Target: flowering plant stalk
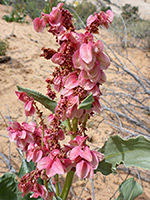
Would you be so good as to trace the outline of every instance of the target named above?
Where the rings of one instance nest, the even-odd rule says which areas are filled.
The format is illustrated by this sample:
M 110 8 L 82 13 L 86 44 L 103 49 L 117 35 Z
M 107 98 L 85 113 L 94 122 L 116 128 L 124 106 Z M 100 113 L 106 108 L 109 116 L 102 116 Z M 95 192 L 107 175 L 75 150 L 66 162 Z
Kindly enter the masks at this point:
M 41 13 L 41 18 L 36 18 L 33 23 L 35 31 L 41 32 L 48 26 L 48 32 L 54 35 L 59 46 L 57 50 L 43 47 L 41 56 L 48 60 L 49 58 L 54 63 L 58 65 L 50 76 L 46 79 L 47 85 L 47 97 L 37 93 L 28 89 L 24 89 L 18 86 L 19 91 L 15 91 L 20 101 L 24 102 L 25 116 L 33 116 L 36 111 L 40 120 L 39 125 L 33 122 L 24 122 L 21 124 L 17 122 L 11 122 L 8 128 L 10 139 L 16 142 L 18 148 L 25 152 L 27 162 L 33 161 L 35 165 L 35 169 L 29 173 L 25 174 L 21 179 L 18 187 L 23 196 L 31 192 L 33 198 L 41 197 L 45 200 L 48 200 L 59 197 L 63 200 L 67 199 L 68 194 L 71 186 L 74 174 L 76 174 L 80 179 L 92 178 L 95 170 L 98 168 L 99 162 L 103 160 L 104 156 L 102 153 L 90 149 L 86 142 L 88 138 L 86 124 L 90 117 L 95 113 L 101 113 L 101 108 L 99 100 L 101 95 L 100 86 L 107 80 L 104 71 L 110 66 L 110 60 L 105 54 L 103 44 L 100 40 L 94 41 L 92 33 L 99 33 L 99 25 L 108 28 L 113 19 L 113 13 L 109 9 L 106 13 L 102 12 L 89 16 L 87 20 L 87 25 L 85 33 L 77 33 L 73 24 L 72 16 L 69 11 L 63 9 L 63 3 L 60 3 L 48 14 Z M 52 112 L 48 117 L 48 123 L 46 124 L 42 113 L 38 107 L 36 101 L 41 103 Z M 59 190 L 59 175 L 67 174 L 62 191 Z M 68 144 L 61 145 L 60 141 L 65 140 L 66 132 L 70 135 L 70 140 Z M 54 101 L 56 97 L 56 92 L 61 94 L 58 103 Z M 56 189 L 50 187 L 51 180 Z M 66 126 L 65 130 L 62 126 Z M 39 179 L 42 180 L 39 184 Z

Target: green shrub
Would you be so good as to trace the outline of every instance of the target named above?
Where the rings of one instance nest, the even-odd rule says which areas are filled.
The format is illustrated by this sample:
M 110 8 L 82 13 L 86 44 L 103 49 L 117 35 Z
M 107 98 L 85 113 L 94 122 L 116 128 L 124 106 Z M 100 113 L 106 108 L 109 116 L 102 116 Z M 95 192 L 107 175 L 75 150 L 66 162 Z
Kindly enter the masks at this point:
M 124 20 L 135 19 L 139 19 L 139 8 L 135 6 L 131 6 L 130 4 L 124 4 L 126 5 L 122 6 L 122 13 L 121 14 L 124 19 Z
M 90 2 L 89 2 L 86 0 L 82 0 L 81 4 L 80 2 L 76 7 L 74 7 L 75 12 L 79 15 L 83 22 L 86 24 L 86 21 L 89 15 L 94 14 L 92 13 L 96 12 L 96 6 Z M 78 20 L 77 16 L 75 15 L 74 14 L 74 18 L 76 18 L 76 27 L 79 28 L 80 28 L 80 24 L 81 25 L 79 21 Z
M 12 5 L 13 8 L 10 14 L 2 16 L 4 17 L 2 18 L 8 22 L 16 22 L 21 23 L 26 22 L 25 18 L 26 18 L 27 13 L 24 7 L 23 2 L 25 1 L 16 0 Z
M 8 43 L 4 40 L 5 41 L 1 40 L 0 41 L 0 56 L 1 56 L 5 55 L 8 47 Z
M 142 47 L 142 48 L 150 50 L 150 20 L 135 19 L 133 18 L 129 20 L 124 20 L 124 25 L 123 23 L 123 19 L 120 18 L 115 16 L 113 22 L 110 27 L 110 29 L 119 40 L 120 38 L 121 45 L 123 41 L 123 38 L 125 38 L 125 33 L 126 35 L 127 33 L 127 42 L 129 47 Z M 125 32 L 125 25 L 126 27 L 126 33 Z

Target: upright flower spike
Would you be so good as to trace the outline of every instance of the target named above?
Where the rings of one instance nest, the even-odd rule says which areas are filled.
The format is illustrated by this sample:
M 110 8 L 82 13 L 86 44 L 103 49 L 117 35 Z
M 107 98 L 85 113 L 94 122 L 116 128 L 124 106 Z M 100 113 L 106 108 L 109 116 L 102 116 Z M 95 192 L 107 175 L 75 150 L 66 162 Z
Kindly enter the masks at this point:
M 85 33 L 77 33 L 72 22 L 72 16 L 69 11 L 63 9 L 63 3 L 60 3 L 48 14 L 41 13 L 41 17 L 34 20 L 33 25 L 35 31 L 41 32 L 48 26 L 48 32 L 54 35 L 59 46 L 57 50 L 43 47 L 43 53 L 40 55 L 58 65 L 50 76 L 50 77 L 46 79 L 47 84 L 47 94 L 49 98 L 54 99 L 56 96 L 56 92 L 60 92 L 60 98 L 53 114 L 50 114 L 48 118 L 48 125 L 46 125 L 42 117 L 42 113 L 36 104 L 35 100 L 24 92 L 16 92 L 18 99 L 25 103 L 24 104 L 25 112 L 26 116 L 31 116 L 34 114 L 36 109 L 40 121 L 38 125 L 32 122 L 24 122 L 21 124 L 17 122 L 11 122 L 8 129 L 10 138 L 12 141 L 16 141 L 17 147 L 21 149 L 25 152 L 27 162 L 33 161 L 36 165 L 36 169 L 25 175 L 21 179 L 18 187 L 23 196 L 27 194 L 31 191 L 32 193 L 31 197 L 38 198 L 39 196 L 45 200 L 52 200 L 54 195 L 63 199 L 66 200 L 70 188 L 74 173 L 81 179 L 93 177 L 94 171 L 98 166 L 99 162 L 104 158 L 103 154 L 91 149 L 86 143 L 88 136 L 86 136 L 86 125 L 87 121 L 94 112 L 99 113 L 101 112 L 101 106 L 99 100 L 101 95 L 100 86 L 107 80 L 104 71 L 110 66 L 110 60 L 105 54 L 103 44 L 100 40 L 95 41 L 92 33 L 97 33 L 99 26 L 109 27 L 113 19 L 113 13 L 109 9 L 105 14 L 104 12 L 96 13 L 88 17 L 86 31 Z M 59 194 L 58 181 L 58 174 L 62 175 L 67 173 L 66 180 L 63 188 L 61 194 Z M 56 195 L 50 191 L 48 185 L 50 178 L 55 176 Z M 68 133 L 72 137 L 68 144 L 64 145 L 61 141 L 65 139 L 65 129 L 62 124 L 67 124 Z M 92 92 L 92 102 L 89 107 L 79 107 L 85 101 Z M 39 179 L 43 179 L 43 183 L 39 183 Z

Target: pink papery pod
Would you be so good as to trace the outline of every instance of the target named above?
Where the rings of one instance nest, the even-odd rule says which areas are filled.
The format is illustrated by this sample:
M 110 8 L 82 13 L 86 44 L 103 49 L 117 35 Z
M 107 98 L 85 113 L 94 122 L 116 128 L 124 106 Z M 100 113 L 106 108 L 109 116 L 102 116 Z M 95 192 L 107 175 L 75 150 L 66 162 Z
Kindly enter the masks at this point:
M 55 116 L 54 114 L 50 114 L 47 119 L 50 124 L 53 120 L 54 120 Z
M 104 72 L 102 70 L 101 72 L 101 76 L 99 82 L 101 84 L 105 82 L 106 82 L 106 76 Z
M 61 90 L 62 86 L 62 80 L 61 76 L 56 76 L 53 81 L 54 87 L 54 89 L 58 92 Z
M 69 141 L 69 144 L 73 146 L 79 146 L 86 145 L 84 144 L 86 140 L 88 137 L 86 136 L 87 137 L 77 135 L 76 138 L 72 139 L 74 140 Z
M 73 59 L 72 57 L 74 67 L 75 69 L 79 69 L 81 70 L 84 68 L 82 68 L 79 55 L 80 55 L 79 52 L 79 50 L 77 50 L 73 55 Z
M 100 101 L 99 103 L 99 98 L 95 97 L 94 96 L 94 101 L 92 105 L 93 105 L 93 106 L 92 110 L 99 114 L 100 114 L 102 109 L 101 108 Z
M 43 198 L 44 198 L 44 200 L 47 198 L 48 194 L 48 192 L 45 186 L 43 185 L 38 184 L 40 183 L 35 183 L 33 187 L 32 192 L 34 192 L 31 196 L 30 194 L 30 198 L 38 198 L 39 196 Z
M 40 160 L 37 165 L 37 167 L 39 170 L 46 169 L 46 173 L 48 177 L 52 177 L 57 174 L 64 174 L 65 172 L 64 168 L 61 162 L 57 157 L 55 159 L 52 155 L 51 157 L 45 157 Z
M 100 65 L 101 70 L 103 70 L 107 69 L 110 65 L 110 61 L 108 57 L 102 52 L 101 52 L 99 53 L 98 53 L 96 57 Z
M 94 150 L 91 151 L 92 157 L 92 161 L 90 162 L 93 168 L 96 169 L 97 169 L 99 162 L 100 162 L 104 159 L 104 155 L 101 153 Z
M 73 119 L 73 118 L 75 115 L 77 111 L 77 107 L 78 106 L 74 105 L 70 107 L 69 107 L 66 112 L 66 118 Z
M 74 110 L 74 116 L 79 119 L 83 114 L 84 113 L 84 109 L 79 109 L 78 110 L 77 105 L 75 105 Z
M 93 47 L 93 43 L 91 42 L 90 42 L 87 44 L 85 43 L 81 45 L 81 46 L 79 50 L 80 62 L 83 69 L 87 71 L 92 70 L 95 65 L 96 58 L 94 54 L 93 53 L 93 49 L 92 51 Z
M 25 93 L 27 92 L 21 92 L 15 91 L 16 94 L 19 100 L 23 101 L 24 103 L 30 100 L 29 96 Z
M 11 130 L 12 129 L 21 130 L 21 125 L 17 122 L 9 122 Z
M 33 162 L 37 163 L 42 157 L 43 155 L 43 151 L 39 149 L 35 149 L 37 150 L 34 150 L 33 155 Z
M 29 144 L 29 143 L 34 143 L 34 139 L 31 133 L 29 133 L 23 130 L 21 133 L 22 136 L 20 137 L 20 139 L 23 139 L 27 143 Z M 24 135 L 25 135 L 25 136 Z M 25 137 L 25 138 L 24 137 Z
M 46 26 L 49 22 L 50 18 L 50 14 L 46 14 L 42 12 L 41 13 L 43 26 L 46 27 Z
M 92 62 L 93 58 L 92 49 L 92 42 L 90 42 L 87 44 L 85 43 L 81 45 L 79 52 L 80 53 L 80 57 L 84 62 L 88 64 Z
M 23 198 L 25 194 L 26 195 L 31 191 L 32 187 L 31 183 L 27 183 L 23 186 L 25 187 L 21 187 L 21 182 L 20 184 L 19 182 L 18 187 L 20 191 L 21 193 L 22 191 L 22 196 Z
M 77 111 L 77 107 L 79 104 L 79 97 L 77 96 L 70 95 L 72 96 L 68 96 L 68 103 L 69 103 L 66 113 L 66 117 L 70 119 L 72 119 L 73 118 Z
M 27 153 L 26 154 L 27 162 L 31 162 L 29 161 L 33 160 L 33 162 L 37 163 L 40 159 L 41 161 L 41 159 L 43 155 L 43 151 L 39 149 L 35 148 L 38 146 L 33 144 L 31 142 L 28 147 Z
M 61 93 L 61 95 L 66 96 L 66 97 L 72 95 L 74 91 L 69 89 L 64 88 Z
M 74 44 L 74 48 L 77 49 L 79 48 L 81 44 L 80 45 L 81 41 L 82 39 L 83 41 L 83 38 L 81 34 L 74 32 L 69 32 L 67 35 L 67 39 L 73 43 Z
M 23 122 L 22 125 L 24 130 L 28 131 L 29 132 L 34 133 L 34 132 L 36 128 L 36 123 L 32 122 L 26 123 L 28 122 Z
M 85 79 L 88 80 L 89 78 L 88 74 L 85 70 L 81 70 L 80 74 L 79 75 L 78 79 L 81 81 Z
M 64 63 L 64 60 L 62 60 L 62 54 L 60 53 L 56 53 L 52 56 L 51 61 L 56 64 L 61 65 Z
M 94 87 L 96 83 L 91 82 L 90 80 L 87 80 L 83 78 L 79 80 L 79 85 L 84 88 L 84 89 L 88 91 L 89 90 L 90 90 Z
M 101 71 L 100 67 L 98 63 L 96 63 L 92 70 L 91 70 L 87 72 L 87 76 L 89 77 L 90 81 L 95 83 L 99 82 L 100 79 L 102 74 L 102 69 Z
M 104 46 L 102 42 L 103 41 L 97 40 L 95 43 L 93 48 L 95 53 L 99 53 L 103 51 L 104 50 Z
M 50 15 L 49 22 L 51 26 L 60 26 L 62 22 L 62 15 L 60 9 L 57 7 L 53 7 L 51 12 Z
M 65 4 L 63 3 L 58 3 L 57 8 L 62 9 L 63 5 Z
M 87 178 L 88 174 L 90 173 L 91 167 L 86 161 L 82 160 L 78 163 L 77 162 L 76 169 L 76 173 L 78 177 L 82 179 Z M 89 177 L 92 178 L 92 177 L 93 176 Z
M 66 78 L 65 76 L 64 87 L 68 89 L 72 89 L 78 86 L 79 84 L 77 73 L 76 71 L 74 72 L 69 73 L 69 74 Z
M 56 156 L 60 154 L 60 151 L 57 149 L 55 149 L 51 151 L 51 155 L 55 157 Z
M 25 140 L 23 140 L 18 137 L 16 141 L 16 143 L 17 147 L 24 151 L 28 150 L 27 149 L 27 142 L 26 144 Z
M 89 147 L 85 146 L 83 150 L 80 150 L 79 154 L 81 157 L 89 162 L 93 161 L 92 160 L 92 155 L 90 150 Z
M 97 20 L 97 15 L 93 16 L 94 15 L 90 15 L 87 19 L 87 26 L 90 26 L 93 22 Z
M 114 16 L 113 12 L 111 10 L 107 10 L 106 13 L 106 14 L 108 17 L 109 22 L 112 23 Z
M 70 103 L 69 108 L 71 108 L 75 105 L 78 105 L 79 103 L 79 97 L 77 96 L 70 95 L 68 98 L 68 102 Z
M 93 96 L 98 97 L 101 95 L 102 95 L 102 94 L 99 87 L 96 85 L 92 88 L 92 89 L 88 91 L 90 95 L 91 92 Z
M 17 138 L 17 136 L 22 129 L 20 124 L 17 122 L 9 122 L 10 125 L 7 130 L 9 131 L 9 135 L 10 141 L 15 141 Z
M 63 166 L 61 161 L 56 157 L 52 164 L 51 168 L 49 168 L 49 173 L 48 171 L 49 177 L 51 177 L 57 174 L 64 174 L 65 173 L 64 166 Z
M 67 33 L 66 30 L 61 31 L 58 35 L 58 40 L 59 44 L 61 40 L 61 42 L 68 39 L 67 37 Z M 62 47 L 61 45 L 60 49 Z M 63 44 L 62 43 L 62 45 L 63 45 Z
M 37 167 L 39 170 L 46 169 L 49 165 L 50 167 L 53 161 L 53 159 L 49 157 L 44 157 L 37 163 Z
M 33 116 L 35 112 L 35 107 L 34 109 L 33 101 L 26 101 L 24 106 L 25 110 L 25 115 L 28 116 Z
M 11 142 L 13 142 L 17 139 L 18 131 L 9 131 L 9 130 L 8 128 L 9 134 L 9 138 Z
M 20 139 L 26 139 L 27 135 L 27 132 L 25 130 L 21 130 L 23 131 L 20 131 L 18 135 Z
M 81 147 L 79 146 L 74 147 L 72 150 L 71 150 L 69 154 L 69 158 L 73 161 L 76 161 L 80 156 Z
M 61 160 L 62 162 L 66 172 L 69 172 L 72 168 L 73 166 L 74 168 L 74 165 L 72 161 L 68 158 L 62 158 Z
M 42 20 L 44 19 L 41 19 L 38 17 L 34 19 L 33 24 L 34 30 L 37 32 L 42 32 L 46 26 L 44 21 Z
M 33 143 L 30 143 L 27 150 L 26 157 L 27 162 L 30 162 L 33 158 L 34 147 L 35 147 Z
M 24 126 L 19 126 L 19 124 L 15 122 L 15 126 L 14 123 L 9 123 L 14 125 L 11 126 L 9 127 L 8 128 L 10 138 L 12 141 L 16 141 L 17 143 L 17 147 L 22 149 L 22 150 L 26 151 L 29 144 L 30 143 L 34 143 L 34 139 L 31 133 L 30 131 L 29 133 L 29 131 L 25 129 L 24 125 L 25 124 L 27 124 L 26 122 L 22 123 L 23 125 Z M 25 125 L 26 126 L 28 125 Z

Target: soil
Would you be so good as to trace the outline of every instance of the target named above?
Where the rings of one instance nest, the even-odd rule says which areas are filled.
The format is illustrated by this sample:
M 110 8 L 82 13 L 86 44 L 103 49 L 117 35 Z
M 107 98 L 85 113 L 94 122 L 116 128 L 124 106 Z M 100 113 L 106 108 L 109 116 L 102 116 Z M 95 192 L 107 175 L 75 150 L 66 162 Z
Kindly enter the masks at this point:
M 0 107 L 0 152 L 4 154 L 9 161 L 9 155 L 10 155 L 12 167 L 18 172 L 21 162 L 21 158 L 14 143 L 9 143 L 7 128 L 10 120 L 17 121 L 21 123 L 26 120 L 22 103 L 18 101 L 14 91 L 16 90 L 16 84 L 26 88 L 30 88 L 38 91 L 46 95 L 46 85 L 45 80 L 53 70 L 54 64 L 39 56 L 42 52 L 41 49 L 43 46 L 57 49 L 58 47 L 55 42 L 55 38 L 45 30 L 43 33 L 36 33 L 33 28 L 32 22 L 31 18 L 27 18 L 28 24 L 24 23 L 23 24 L 15 23 L 8 23 L 2 19 L 2 16 L 10 11 L 10 7 L 0 5 L 0 39 L 6 39 L 9 45 L 9 48 L 7 54 L 11 59 L 5 63 L 0 63 L 0 98 L 1 102 Z M 123 173 L 122 171 L 118 171 L 116 175 L 103 176 L 101 173 L 97 173 L 94 177 L 93 181 L 94 183 L 94 192 L 96 200 L 109 200 L 118 188 L 120 183 L 124 180 L 127 174 Z M 94 117 L 89 123 L 88 128 L 88 134 L 90 138 L 89 144 L 93 149 L 102 146 L 109 136 L 115 134 L 114 130 L 102 121 L 103 118 L 100 116 L 95 119 Z M 91 180 L 80 180 L 75 176 L 70 197 L 67 199 L 83 199 L 85 200 L 89 198 L 93 199 L 92 192 L 92 187 Z M 142 66 L 143 66 L 142 70 L 147 73 L 146 67 L 149 67 L 149 58 L 145 55 L 150 53 L 136 49 L 129 49 L 129 55 L 138 67 L 143 62 Z M 143 185 L 144 193 L 136 199 L 143 200 L 150 200 L 150 183 L 136 179 Z M 106 31 L 102 31 L 101 37 L 106 41 L 112 43 L 111 34 Z M 0 160 L 0 173 L 2 174 L 7 171 L 9 171 L 8 166 Z M 108 68 L 107 77 L 109 82 L 113 81 L 113 77 Z M 40 105 L 38 106 L 44 110 L 45 118 L 50 113 Z M 9 145 L 10 147 L 11 154 L 9 154 Z M 117 197 L 118 193 L 113 198 Z

